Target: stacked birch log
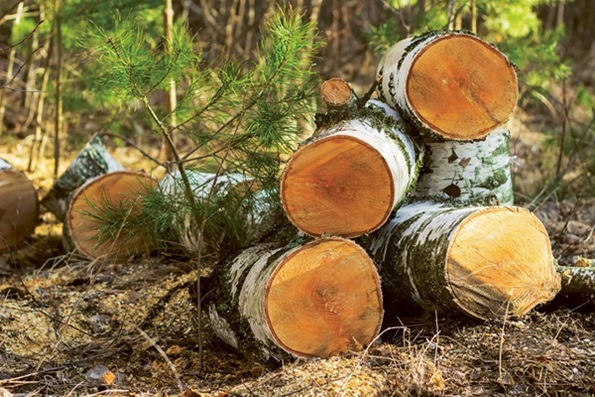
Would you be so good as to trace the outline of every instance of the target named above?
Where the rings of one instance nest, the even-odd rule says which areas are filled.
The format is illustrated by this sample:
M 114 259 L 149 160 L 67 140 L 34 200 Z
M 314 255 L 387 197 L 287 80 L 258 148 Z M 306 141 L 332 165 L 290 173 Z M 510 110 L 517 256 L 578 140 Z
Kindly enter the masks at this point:
M 399 315 L 425 312 L 460 313 L 479 319 L 501 319 L 508 315 L 523 315 L 539 304 L 551 300 L 560 289 L 560 279 L 555 270 L 548 235 L 540 221 L 527 210 L 513 206 L 508 131 L 504 125 L 517 103 L 517 82 L 515 68 L 498 49 L 467 33 L 441 32 L 404 40 L 392 47 L 378 65 L 378 99 L 359 103 L 348 83 L 340 79 L 327 80 L 322 86 L 322 97 L 329 111 L 319 119 L 318 131 L 293 154 L 282 175 L 281 202 L 289 220 L 313 241 L 278 247 L 267 245 L 251 247 L 221 269 L 219 285 L 208 310 L 213 329 L 225 342 L 258 359 L 283 359 L 286 353 L 299 357 L 326 356 L 371 343 L 376 337 L 386 309 L 386 323 L 394 322 Z

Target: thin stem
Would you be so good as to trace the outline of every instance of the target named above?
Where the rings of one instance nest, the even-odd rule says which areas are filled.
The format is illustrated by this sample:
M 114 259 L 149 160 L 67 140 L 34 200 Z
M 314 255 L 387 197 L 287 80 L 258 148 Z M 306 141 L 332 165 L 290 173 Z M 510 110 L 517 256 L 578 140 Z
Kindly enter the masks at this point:
M 55 12 L 56 46 L 56 52 L 57 56 L 56 65 L 56 91 L 55 95 L 56 105 L 54 124 L 54 177 L 57 180 L 59 168 L 60 148 L 60 138 L 63 121 L 62 106 L 62 56 L 62 40 L 61 17 L 61 5 L 60 0 L 54 0 Z
M 116 138 L 117 138 L 123 141 L 127 144 L 133 147 L 137 150 L 145 157 L 155 163 L 159 166 L 166 168 L 167 168 L 166 164 L 163 163 L 158 160 L 147 153 L 137 145 L 130 140 L 123 136 L 119 134 L 108 132 L 101 132 L 96 135 L 101 136 L 110 136 Z

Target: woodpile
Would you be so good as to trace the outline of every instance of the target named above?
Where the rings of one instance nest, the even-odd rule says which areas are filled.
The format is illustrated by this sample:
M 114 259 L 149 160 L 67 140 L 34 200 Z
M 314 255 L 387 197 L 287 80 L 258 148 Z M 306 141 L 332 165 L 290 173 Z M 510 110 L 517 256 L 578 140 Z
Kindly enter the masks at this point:
M 548 234 L 539 220 L 526 209 L 513 206 L 508 130 L 504 125 L 517 103 L 517 79 L 514 67 L 498 49 L 467 33 L 436 32 L 399 42 L 385 54 L 378 68 L 377 99 L 358 98 L 346 81 L 336 78 L 325 81 L 320 90 L 328 112 L 317 117 L 318 130 L 297 149 L 282 172 L 279 199 L 287 218 L 299 231 L 299 238 L 285 242 L 257 241 L 273 228 L 272 207 L 265 203 L 246 212 L 243 227 L 254 231 L 251 246 L 216 268 L 206 302 L 212 329 L 223 341 L 258 361 L 282 361 L 289 357 L 322 357 L 362 348 L 374 341 L 384 320 L 393 324 L 400 315 L 428 312 L 459 313 L 478 319 L 498 319 L 523 315 L 536 306 L 550 300 L 561 290 L 560 274 L 554 265 Z M 151 250 L 143 233 L 127 234 L 125 226 L 105 242 L 97 239 L 102 202 L 136 212 L 145 192 L 156 187 L 183 201 L 188 196 L 178 177 L 172 173 L 158 183 L 148 175 L 118 170 L 96 143 L 82 152 L 79 163 L 91 158 L 102 158 L 90 181 L 73 162 L 71 174 L 43 201 L 61 217 L 63 202 L 70 203 L 64 215 L 75 246 L 85 255 L 120 260 Z M 253 184 L 244 176 L 189 173 L 194 196 L 198 201 Z M 191 253 L 197 249 L 196 220 L 180 206 L 178 239 Z

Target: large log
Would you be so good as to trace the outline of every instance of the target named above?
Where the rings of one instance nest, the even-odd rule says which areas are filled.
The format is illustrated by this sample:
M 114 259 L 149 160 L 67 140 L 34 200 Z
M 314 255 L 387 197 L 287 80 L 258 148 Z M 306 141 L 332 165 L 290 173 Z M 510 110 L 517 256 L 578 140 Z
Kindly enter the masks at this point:
M 111 156 L 102 143 L 100 137 L 95 136 L 86 144 L 62 175 L 58 178 L 50 190 L 43 198 L 41 203 L 61 221 L 65 220 L 67 209 L 73 194 L 77 189 L 87 181 L 91 179 L 110 172 L 119 171 L 125 169 Z
M 515 69 L 506 56 L 492 46 L 470 34 L 444 31 L 430 33 L 398 42 L 387 52 L 379 64 L 377 73 L 381 82 L 378 87 L 379 98 L 385 101 L 400 112 L 406 119 L 430 138 L 464 140 L 481 139 L 507 120 L 515 107 L 518 95 L 518 85 Z
M 15 169 L 7 162 L 0 158 L 0 252 L 8 251 L 16 247 L 32 234 L 37 224 L 39 211 L 37 191 L 24 173 Z
M 446 205 L 429 202 L 418 202 L 401 207 L 389 222 L 373 235 L 366 244 L 378 264 L 383 282 L 386 312 L 393 314 L 413 314 L 417 311 L 461 312 L 473 317 L 483 319 L 502 318 L 507 315 L 523 315 L 537 305 L 551 300 L 560 289 L 560 279 L 554 267 L 550 243 L 546 230 L 538 219 L 528 211 L 522 208 L 506 206 L 453 208 Z
M 306 141 L 292 156 L 283 173 L 281 183 L 281 202 L 290 221 L 299 229 L 312 236 L 327 234 L 349 237 L 355 237 L 375 230 L 384 224 L 395 207 L 403 198 L 415 181 L 422 156 L 422 148 L 406 132 L 406 127 L 396 112 L 378 101 L 369 101 L 368 106 L 347 119 L 339 121 L 321 129 L 318 134 Z
M 208 313 L 213 330 L 225 342 L 251 358 L 260 361 L 282 361 L 290 356 L 303 357 L 326 357 L 367 345 L 377 336 L 383 317 L 383 311 L 380 282 L 374 263 L 365 251 L 352 241 L 336 237 L 316 240 L 302 245 L 291 244 L 280 248 L 270 244 L 257 245 L 246 250 L 226 265 L 217 270 L 218 286 L 209 294 Z
M 418 180 L 411 194 L 418 199 L 429 199 L 464 204 L 493 204 L 512 205 L 514 197 L 511 173 L 509 144 L 510 134 L 506 128 L 499 128 L 482 140 L 470 142 L 453 141 L 435 142 L 427 142 L 424 164 L 420 171 Z
M 114 210 L 123 213 L 130 214 L 131 217 L 141 210 L 143 199 L 156 186 L 157 180 L 142 172 L 122 171 L 115 171 L 98 177 L 87 182 L 79 188 L 73 196 L 66 215 L 66 222 L 73 245 L 83 254 L 92 259 L 102 258 L 118 261 L 124 260 L 132 256 L 148 252 L 154 249 L 154 243 L 146 233 L 136 227 L 127 230 L 126 222 L 118 227 L 106 227 L 109 220 L 109 213 Z
M 193 194 L 197 201 L 202 207 L 207 199 L 211 200 L 211 205 L 222 204 L 227 206 L 226 221 L 236 223 L 236 232 L 243 235 L 236 236 L 243 246 L 256 242 L 275 227 L 276 221 L 280 208 L 279 202 L 273 202 L 273 196 L 268 192 L 259 189 L 259 183 L 252 178 L 239 173 L 215 174 L 186 170 Z M 191 206 L 187 199 L 184 186 L 178 170 L 165 175 L 158 183 L 159 190 L 171 199 L 172 206 L 170 210 L 175 211 L 176 216 L 172 227 L 177 235 L 177 239 L 188 253 L 196 252 L 201 237 L 197 231 L 201 225 L 196 225 L 196 218 L 191 212 Z M 217 238 L 224 239 L 230 237 L 222 235 Z M 210 240 L 215 236 L 203 236 Z M 276 193 L 274 198 L 278 200 Z

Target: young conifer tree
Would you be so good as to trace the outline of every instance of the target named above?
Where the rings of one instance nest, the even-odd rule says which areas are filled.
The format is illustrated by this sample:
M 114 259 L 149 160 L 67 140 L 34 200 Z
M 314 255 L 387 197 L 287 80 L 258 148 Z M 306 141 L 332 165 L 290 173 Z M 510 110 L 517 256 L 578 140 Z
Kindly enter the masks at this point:
M 263 206 L 273 213 L 272 207 L 280 208 L 278 192 L 282 155 L 295 149 L 301 136 L 297 121 L 315 114 L 311 101 L 318 93 L 318 83 L 312 68 L 312 59 L 321 45 L 314 24 L 305 21 L 300 11 L 289 8 L 278 8 L 264 20 L 261 30 L 262 37 L 254 60 L 220 59 L 216 65 L 206 63 L 202 56 L 209 48 L 198 46 L 184 24 L 176 23 L 166 50 L 152 45 L 155 41 L 130 20 L 119 20 L 113 31 L 96 30 L 100 45 L 97 50 L 98 89 L 117 95 L 123 104 L 141 103 L 149 116 L 156 132 L 164 137 L 173 155 L 173 164 L 160 164 L 173 171 L 176 194 L 167 189 L 149 187 L 138 212 L 111 207 L 109 200 L 94 206 L 103 210 L 88 215 L 99 224 L 97 235 L 99 243 L 144 232 L 162 246 L 170 249 L 172 241 L 190 240 L 196 244 L 191 255 L 195 257 L 197 273 L 201 274 L 205 246 L 219 255 L 243 246 L 251 233 L 246 217 L 254 206 Z M 169 112 L 158 106 L 155 95 L 168 90 L 171 81 L 175 81 L 178 88 L 177 107 Z M 202 364 L 201 299 L 201 284 L 198 276 L 196 288 L 197 292 L 199 355 Z M 190 148 L 177 148 L 172 137 L 173 133 L 187 136 L 193 144 Z M 221 188 L 220 180 L 234 178 L 244 181 L 231 188 Z M 212 173 L 210 179 L 192 171 Z M 177 124 L 171 122 L 173 113 Z
M 289 8 L 278 8 L 263 23 L 261 30 L 262 36 L 254 60 L 217 59 L 216 65 L 205 63 L 203 55 L 209 48 L 199 46 L 184 24 L 176 23 L 167 51 L 153 47 L 154 38 L 148 36 L 131 20 L 121 18 L 111 32 L 95 28 L 95 38 L 100 44 L 96 50 L 97 88 L 117 96 L 123 104 L 141 103 L 152 120 L 155 131 L 165 137 L 175 155 L 173 164 L 161 164 L 176 171 L 179 195 L 166 194 L 161 188 L 150 189 L 139 213 L 132 215 L 123 211 L 105 211 L 98 216 L 101 226 L 98 233 L 99 240 L 109 239 L 123 230 L 132 237 L 141 228 L 149 230 L 149 235 L 164 247 L 172 248 L 170 242 L 180 241 L 183 233 L 197 233 L 194 239 L 216 251 L 233 250 L 245 244 L 251 233 L 243 219 L 254 205 L 278 206 L 279 171 L 283 154 L 294 150 L 301 135 L 297 121 L 310 118 L 315 112 L 312 99 L 318 94 L 318 82 L 312 68 L 312 58 L 321 46 L 314 24 L 305 21 L 300 11 Z M 156 104 L 157 94 L 166 90 L 173 79 L 179 89 L 177 106 L 171 113 Z M 247 181 L 232 189 L 219 189 L 217 181 L 225 174 L 241 175 Z M 188 148 L 175 147 L 172 137 L 175 133 L 190 138 L 193 145 Z M 206 182 L 207 186 L 197 186 L 195 171 L 215 175 Z M 191 192 L 206 191 L 202 198 Z M 171 120 L 174 113 L 178 122 L 173 126 Z M 254 193 L 260 191 L 256 200 Z

